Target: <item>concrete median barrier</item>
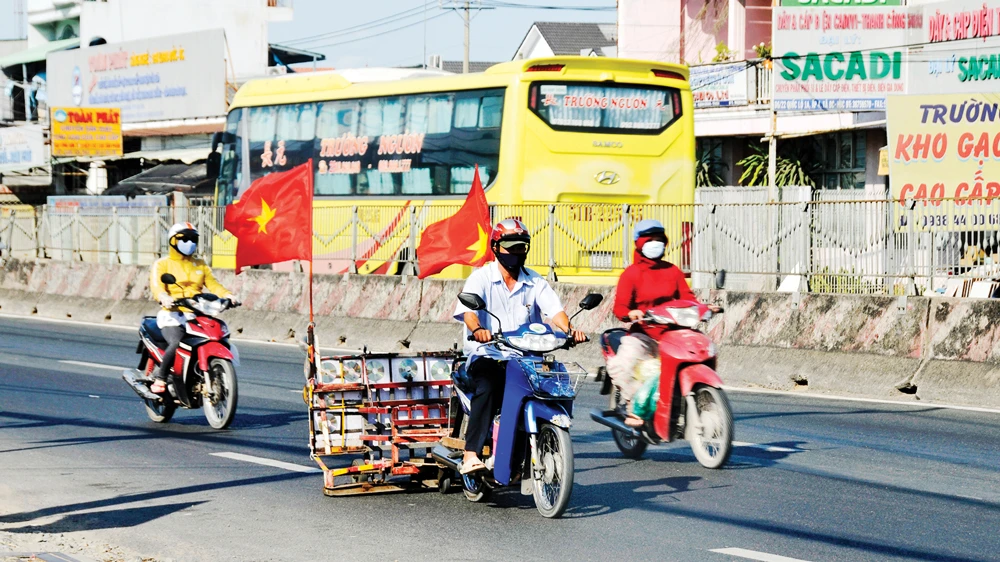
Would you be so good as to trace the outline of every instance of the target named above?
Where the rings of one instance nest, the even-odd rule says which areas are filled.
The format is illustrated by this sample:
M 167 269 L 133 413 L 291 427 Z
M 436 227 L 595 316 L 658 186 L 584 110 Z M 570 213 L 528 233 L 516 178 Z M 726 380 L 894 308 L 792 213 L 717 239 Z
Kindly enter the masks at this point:
M 720 345 L 719 372 L 728 385 L 783 390 L 799 390 L 866 397 L 1000 407 L 1000 302 L 990 300 L 712 291 L 700 296 L 725 307 L 727 312 L 712 319 L 707 330 Z M 427 350 L 461 346 L 461 331 L 451 318 L 461 280 L 420 280 L 395 276 L 317 275 L 313 287 L 318 336 L 321 346 L 382 351 Z M 142 316 L 156 313 L 157 306 L 148 296 L 148 269 L 140 266 L 91 264 L 76 262 L 11 260 L 0 271 L 0 313 L 136 327 Z M 309 304 L 306 274 L 255 270 L 236 276 L 230 271 L 216 272 L 220 281 L 243 298 L 244 306 L 226 314 L 235 337 L 289 343 L 305 334 Z M 593 287 L 555 283 L 555 288 L 570 313 L 588 292 L 599 292 L 607 297 L 599 309 L 581 314 L 575 324 L 593 334 L 621 324 L 611 316 L 613 287 Z M 597 344 L 592 343 L 563 354 L 592 370 L 602 363 Z

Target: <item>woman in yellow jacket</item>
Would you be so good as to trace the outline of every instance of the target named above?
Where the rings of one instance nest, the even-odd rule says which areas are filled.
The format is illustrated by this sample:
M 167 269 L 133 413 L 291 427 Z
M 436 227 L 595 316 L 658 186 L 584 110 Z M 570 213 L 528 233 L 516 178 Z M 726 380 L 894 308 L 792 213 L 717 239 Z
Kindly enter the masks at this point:
M 204 288 L 221 298 L 229 299 L 234 304 L 239 304 L 231 292 L 216 280 L 209 266 L 202 260 L 193 257 L 199 241 L 199 233 L 192 224 L 187 222 L 174 224 L 168 232 L 169 255 L 155 262 L 150 269 L 150 295 L 161 304 L 162 309 L 157 316 L 157 323 L 168 346 L 158 370 L 154 375 L 155 381 L 149 390 L 158 394 L 166 392 L 166 381 L 171 371 L 178 347 L 186 332 L 185 328 L 187 321 L 195 317 L 191 312 L 176 305 L 176 299 L 191 298 L 202 292 Z M 167 272 L 176 278 L 176 284 L 166 285 L 160 279 Z

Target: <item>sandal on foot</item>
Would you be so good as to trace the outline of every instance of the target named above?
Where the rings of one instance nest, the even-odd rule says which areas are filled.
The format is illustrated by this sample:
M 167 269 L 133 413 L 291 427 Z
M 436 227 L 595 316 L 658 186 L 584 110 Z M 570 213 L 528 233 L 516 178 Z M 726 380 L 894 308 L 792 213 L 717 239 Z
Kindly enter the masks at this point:
M 460 474 L 465 475 L 480 471 L 487 470 L 485 464 L 478 460 L 471 463 L 462 463 L 460 470 Z
M 166 383 L 160 380 L 156 380 L 150 387 L 150 392 L 157 394 L 162 394 L 166 392 Z
M 625 418 L 624 423 L 628 426 L 634 428 L 639 428 L 644 427 L 645 421 L 638 417 L 630 414 Z

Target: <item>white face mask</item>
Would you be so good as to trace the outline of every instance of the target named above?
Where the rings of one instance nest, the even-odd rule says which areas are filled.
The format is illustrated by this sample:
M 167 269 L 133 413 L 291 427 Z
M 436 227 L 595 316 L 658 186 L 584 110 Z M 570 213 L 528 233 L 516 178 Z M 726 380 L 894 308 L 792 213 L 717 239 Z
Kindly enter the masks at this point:
M 182 254 L 186 256 L 191 256 L 195 251 L 197 247 L 197 243 L 193 241 L 182 240 L 177 242 L 177 250 Z
M 649 241 L 644 244 L 641 249 L 641 252 L 644 257 L 651 259 L 659 259 L 665 254 L 665 243 L 660 241 Z

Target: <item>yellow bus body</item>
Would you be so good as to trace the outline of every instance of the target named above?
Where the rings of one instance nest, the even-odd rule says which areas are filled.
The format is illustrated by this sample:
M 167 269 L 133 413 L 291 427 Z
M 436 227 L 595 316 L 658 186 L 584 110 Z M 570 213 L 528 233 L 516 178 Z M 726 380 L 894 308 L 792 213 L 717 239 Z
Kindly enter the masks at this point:
M 536 234 L 528 264 L 544 275 L 554 270 L 559 280 L 583 283 L 613 283 L 631 256 L 631 246 L 623 241 L 622 228 L 643 218 L 660 218 L 667 227 L 670 244 L 667 257 L 680 264 L 693 215 L 695 161 L 694 114 L 687 67 L 658 62 L 596 57 L 555 57 L 498 64 L 479 74 L 425 77 L 392 81 L 352 83 L 338 73 L 303 74 L 250 81 L 239 89 L 230 109 L 419 94 L 503 88 L 504 95 L 498 164 L 495 180 L 485 190 L 496 219 L 519 215 Z M 354 262 L 358 273 L 395 273 L 403 269 L 394 264 L 426 225 L 449 216 L 463 203 L 465 196 L 348 196 L 314 197 L 314 254 L 318 273 L 339 273 Z M 582 83 L 674 89 L 679 94 L 680 116 L 661 133 L 646 133 L 555 130 L 529 108 L 529 92 L 534 82 Z M 235 239 L 215 236 L 212 263 L 217 267 L 234 268 Z M 461 278 L 470 272 L 468 267 L 452 266 L 436 277 Z M 645 207 L 662 204 L 681 205 L 669 213 L 661 207 Z M 361 247 L 348 257 L 354 239 Z M 622 216 L 627 204 L 630 215 Z

